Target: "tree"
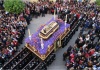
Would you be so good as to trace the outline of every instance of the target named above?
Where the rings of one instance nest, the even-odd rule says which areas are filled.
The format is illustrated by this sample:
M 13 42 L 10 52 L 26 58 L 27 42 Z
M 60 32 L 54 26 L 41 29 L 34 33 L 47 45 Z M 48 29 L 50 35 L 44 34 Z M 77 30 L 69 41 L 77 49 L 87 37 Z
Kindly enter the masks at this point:
M 4 5 L 5 11 L 6 11 L 10 13 L 18 14 L 24 11 L 25 5 L 25 3 L 23 1 L 19 0 L 6 0 L 4 1 Z
M 100 0 L 96 0 L 96 3 L 99 7 L 100 5 Z

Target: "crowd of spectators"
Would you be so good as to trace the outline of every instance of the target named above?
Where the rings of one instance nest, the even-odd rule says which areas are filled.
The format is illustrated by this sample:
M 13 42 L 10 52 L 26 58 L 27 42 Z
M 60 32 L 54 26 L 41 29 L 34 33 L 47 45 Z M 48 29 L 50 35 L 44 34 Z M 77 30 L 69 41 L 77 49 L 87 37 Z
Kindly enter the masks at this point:
M 6 12 L 3 10 L 1 10 L 0 13 L 0 62 L 3 63 L 5 62 L 3 61 L 5 61 L 12 57 L 14 54 L 17 48 L 22 42 L 25 32 L 25 30 L 27 26 L 27 22 L 25 20 L 21 21 L 19 16 L 15 14 L 11 14 L 7 12 Z
M 83 19 L 83 23 L 81 23 L 81 28 L 80 33 L 78 38 L 76 39 L 75 44 L 74 46 L 69 46 L 66 52 L 64 52 L 63 56 L 63 60 L 67 61 L 66 62 L 65 67 L 66 65 L 67 69 L 72 70 L 83 70 L 81 69 L 88 70 L 100 70 L 100 12 L 98 8 L 95 3 L 75 3 L 78 5 L 72 5 L 77 8 L 78 11 L 81 11 L 77 13 L 80 13 L 81 15 L 81 13 L 85 15 L 85 17 Z
M 72 46 L 69 46 L 67 50 L 63 55 L 64 59 L 66 62 L 66 64 L 64 65 L 66 65 L 68 69 L 74 70 L 75 69 L 79 70 L 84 69 L 89 70 L 87 69 L 92 70 L 99 70 L 100 68 L 100 41 L 96 40 L 97 37 L 98 39 L 98 34 L 95 33 L 95 30 L 90 29 L 88 33 L 86 34 L 81 34 L 77 39 L 75 42 L 75 44 L 72 48 Z
M 12 14 L 6 11 L 4 11 L 3 7 L 0 11 L 0 65 L 4 64 L 4 63 L 14 56 L 15 52 L 16 52 L 19 45 L 22 44 L 23 39 L 25 34 L 25 29 L 27 29 L 27 25 L 30 24 L 29 13 L 28 15 L 25 11 L 23 15 L 23 13 L 16 15 L 18 14 Z

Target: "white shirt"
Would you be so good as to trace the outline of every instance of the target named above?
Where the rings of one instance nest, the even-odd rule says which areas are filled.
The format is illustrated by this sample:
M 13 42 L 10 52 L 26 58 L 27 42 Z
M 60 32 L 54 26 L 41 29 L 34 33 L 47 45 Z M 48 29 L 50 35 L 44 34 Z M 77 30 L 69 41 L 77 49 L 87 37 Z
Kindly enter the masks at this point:
M 93 17 L 92 20 L 95 20 L 95 17 Z
M 83 47 L 83 49 L 88 45 L 84 44 Z
M 5 13 L 6 14 L 8 14 L 7 10 Z
M 88 37 L 84 39 L 86 39 L 87 42 L 90 38 Z

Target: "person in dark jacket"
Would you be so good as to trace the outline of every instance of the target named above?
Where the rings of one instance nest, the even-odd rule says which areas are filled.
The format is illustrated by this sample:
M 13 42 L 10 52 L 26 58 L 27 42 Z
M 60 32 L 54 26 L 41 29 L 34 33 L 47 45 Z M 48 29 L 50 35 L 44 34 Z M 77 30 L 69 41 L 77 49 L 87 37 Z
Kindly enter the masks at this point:
M 25 13 L 24 18 L 25 18 L 28 25 L 30 24 L 30 17 L 26 14 Z

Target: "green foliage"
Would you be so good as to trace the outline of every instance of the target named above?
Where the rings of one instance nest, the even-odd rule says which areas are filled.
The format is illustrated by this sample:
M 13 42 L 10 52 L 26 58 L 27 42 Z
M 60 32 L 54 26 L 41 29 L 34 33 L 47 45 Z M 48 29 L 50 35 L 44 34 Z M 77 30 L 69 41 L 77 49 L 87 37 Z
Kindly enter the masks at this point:
M 99 7 L 100 5 L 100 0 L 96 0 L 96 3 Z
M 25 4 L 20 0 L 5 0 L 4 3 L 4 7 L 6 12 L 7 11 L 11 13 L 17 14 L 21 13 L 24 9 L 25 8 Z

